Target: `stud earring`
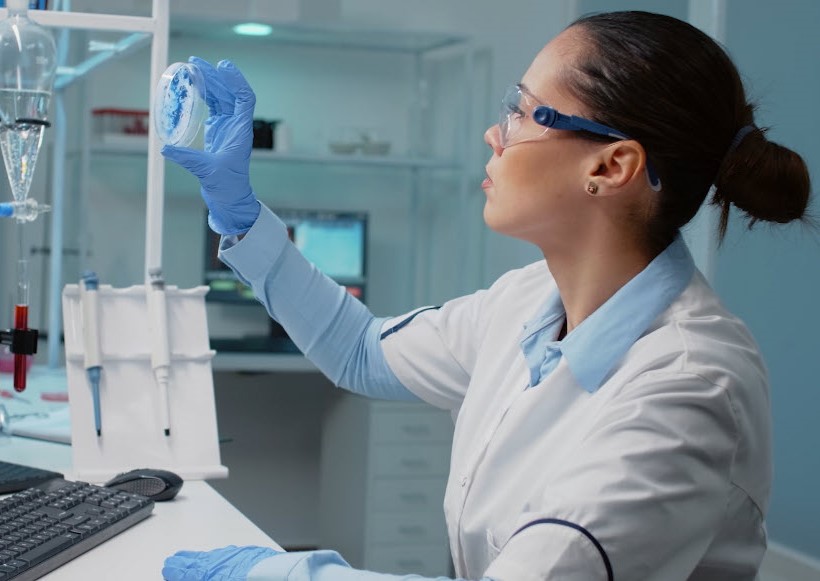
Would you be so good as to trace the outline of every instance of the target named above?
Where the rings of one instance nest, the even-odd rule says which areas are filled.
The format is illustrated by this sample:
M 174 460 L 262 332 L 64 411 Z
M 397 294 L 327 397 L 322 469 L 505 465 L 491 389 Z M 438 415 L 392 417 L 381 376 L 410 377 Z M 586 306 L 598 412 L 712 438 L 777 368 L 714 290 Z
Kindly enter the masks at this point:
M 586 191 L 591 195 L 596 195 L 598 191 L 598 186 L 595 182 L 591 181 L 590 181 L 587 186 Z

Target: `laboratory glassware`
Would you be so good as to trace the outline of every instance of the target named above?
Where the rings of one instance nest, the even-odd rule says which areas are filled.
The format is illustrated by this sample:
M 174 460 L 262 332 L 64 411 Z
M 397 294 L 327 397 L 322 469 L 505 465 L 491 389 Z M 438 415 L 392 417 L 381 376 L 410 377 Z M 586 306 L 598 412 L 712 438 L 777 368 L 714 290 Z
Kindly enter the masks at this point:
M 15 216 L 19 228 L 18 283 L 18 294 L 14 314 L 14 328 L 10 339 L 15 356 L 14 389 L 19 392 L 26 388 L 26 356 L 36 352 L 37 330 L 28 328 L 28 291 L 29 285 L 27 260 L 24 253 L 22 224 L 27 222 L 24 203 L 27 198 L 43 136 L 43 129 L 48 126 L 47 113 L 57 67 L 56 45 L 52 34 L 28 18 L 28 0 L 8 0 L 8 17 L 0 22 L 0 144 L 12 193 L 19 210 Z
M 27 0 L 8 0 L 8 17 L 0 22 L 0 124 L 0 143 L 13 196 L 16 201 L 24 201 L 27 197 L 43 136 L 43 129 L 48 126 L 47 113 L 55 76 L 57 59 L 55 42 L 51 33 L 28 18 Z
M 51 206 L 47 204 L 42 204 L 31 198 L 29 198 L 24 201 L 4 202 L 0 203 L 0 217 L 9 217 L 14 218 L 18 222 L 30 222 L 35 220 L 40 214 L 51 210 Z
M 177 62 L 169 66 L 161 76 L 158 82 L 152 107 L 152 115 L 155 129 L 159 138 L 163 143 L 176 146 L 188 146 L 193 142 L 206 115 L 207 108 L 205 101 L 206 90 L 204 78 L 198 67 L 194 64 Z

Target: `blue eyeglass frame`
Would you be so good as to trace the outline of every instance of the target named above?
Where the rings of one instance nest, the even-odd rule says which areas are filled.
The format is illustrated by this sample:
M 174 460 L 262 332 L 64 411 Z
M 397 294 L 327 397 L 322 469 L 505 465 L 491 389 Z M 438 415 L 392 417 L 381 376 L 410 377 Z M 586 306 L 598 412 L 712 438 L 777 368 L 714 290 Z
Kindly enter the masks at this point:
M 539 104 L 532 110 L 531 117 L 536 123 L 544 127 L 570 131 L 583 131 L 620 140 L 627 140 L 632 139 L 627 134 L 605 125 L 579 116 L 562 114 L 550 106 Z M 647 158 L 646 168 L 650 186 L 655 191 L 661 191 L 661 181 L 651 162 Z M 537 100 L 524 85 L 519 83 L 515 86 L 522 92 Z

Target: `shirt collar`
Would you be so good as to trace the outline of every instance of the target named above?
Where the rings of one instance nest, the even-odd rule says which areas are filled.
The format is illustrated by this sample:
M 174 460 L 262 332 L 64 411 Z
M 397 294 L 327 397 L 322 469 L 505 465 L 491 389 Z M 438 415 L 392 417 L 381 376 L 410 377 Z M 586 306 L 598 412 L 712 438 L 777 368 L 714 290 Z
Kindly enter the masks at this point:
M 560 342 L 560 350 L 577 382 L 589 393 L 597 391 L 604 379 L 649 326 L 686 288 L 695 270 L 694 262 L 682 237 L 679 236 L 642 271 L 620 289 Z M 527 324 L 522 346 L 533 379 L 541 379 L 541 364 L 545 358 L 544 347 L 556 344 L 554 337 L 557 318 L 564 314 L 562 301 L 557 289 Z M 539 332 L 548 335 L 540 341 L 533 340 Z M 539 353 L 534 353 L 532 347 L 537 345 Z

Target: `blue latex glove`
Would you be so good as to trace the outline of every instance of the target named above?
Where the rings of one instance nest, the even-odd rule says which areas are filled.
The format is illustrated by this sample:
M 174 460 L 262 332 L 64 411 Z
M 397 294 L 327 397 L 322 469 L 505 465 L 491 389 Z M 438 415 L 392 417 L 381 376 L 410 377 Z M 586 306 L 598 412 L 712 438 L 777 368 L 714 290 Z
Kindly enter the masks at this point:
M 267 547 L 249 546 L 239 547 L 232 545 L 226 547 L 205 552 L 189 551 L 180 551 L 165 559 L 162 574 L 164 581 L 245 581 L 250 570 L 260 561 L 280 553 Z
M 259 203 L 250 185 L 249 166 L 253 140 L 253 117 L 255 98 L 253 91 L 240 71 L 229 61 L 220 61 L 215 69 L 208 61 L 193 56 L 188 61 L 198 67 L 204 78 L 209 116 L 205 123 L 205 151 L 166 145 L 160 151 L 166 158 L 175 162 L 189 171 L 199 179 L 202 196 L 209 210 L 209 226 L 216 232 L 223 235 L 243 234 L 249 230 L 258 216 L 260 209 Z

